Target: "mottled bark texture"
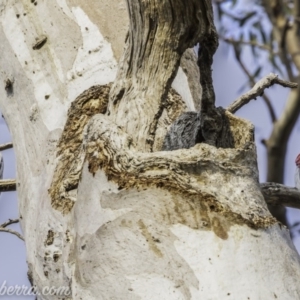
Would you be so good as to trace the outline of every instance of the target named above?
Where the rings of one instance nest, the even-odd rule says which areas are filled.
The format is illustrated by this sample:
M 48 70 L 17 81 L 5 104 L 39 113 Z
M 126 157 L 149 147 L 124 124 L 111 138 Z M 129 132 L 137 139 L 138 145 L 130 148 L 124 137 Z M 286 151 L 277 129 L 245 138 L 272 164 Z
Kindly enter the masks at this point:
M 163 145 L 162 150 L 174 150 L 182 148 L 189 148 L 198 143 L 206 143 L 218 147 L 228 148 L 233 147 L 234 143 L 232 135 L 229 130 L 228 121 L 224 111 L 221 107 L 217 108 L 215 106 L 215 96 L 212 78 L 212 70 L 213 56 L 218 46 L 218 36 L 213 21 L 213 17 L 211 4 L 207 1 L 203 1 L 201 7 L 205 14 L 204 16 L 206 20 L 210 25 L 207 31 L 200 35 L 198 40 L 199 44 L 198 59 L 198 64 L 200 71 L 200 82 L 202 89 L 202 96 L 200 104 L 200 109 L 197 113 L 193 112 L 187 112 L 182 114 L 172 125 L 165 138 Z
M 57 163 L 52 182 L 49 191 L 51 198 L 51 204 L 53 208 L 65 214 L 71 211 L 77 199 L 77 190 L 81 175 L 83 164 L 85 160 L 86 150 L 85 145 L 83 145 L 84 135 L 84 129 L 93 116 L 106 113 L 109 99 L 109 93 L 111 88 L 111 84 L 104 85 L 92 86 L 77 97 L 72 103 L 69 109 L 66 124 L 57 145 Z M 171 88 L 165 100 L 162 115 L 158 122 L 158 128 L 156 134 L 156 139 L 154 145 L 156 149 L 160 149 L 166 130 L 178 116 L 186 107 L 182 99 L 175 90 Z
M 41 1 L 36 5 L 16 0 L 0 5 L 0 37 L 4 51 L 0 58 L 4 71 L 0 73 L 0 83 L 6 78 L 15 77 L 13 95 L 7 95 L 6 90 L 0 88 L 0 106 L 12 134 L 17 158 L 17 172 L 20 220 L 25 239 L 30 277 L 40 292 L 45 287 L 68 287 L 71 295 L 39 295 L 42 300 L 75 299 L 93 300 L 106 299 L 222 299 L 230 293 L 232 299 L 239 299 L 241 293 L 250 299 L 271 299 L 276 291 L 277 299 L 298 299 L 300 293 L 297 281 L 300 275 L 299 259 L 285 228 L 279 226 L 269 212 L 259 187 L 253 129 L 250 123 L 220 109 L 214 109 L 228 124 L 232 147 L 215 147 L 214 141 L 198 144 L 191 148 L 172 151 L 160 151 L 166 131 L 182 112 L 193 108 L 188 79 L 178 64 L 183 50 L 211 34 L 212 18 L 211 6 L 204 1 L 152 1 L 136 0 L 128 1 L 131 24 L 126 48 L 116 79 L 117 67 L 114 53 L 121 53 L 122 48 L 119 34 L 112 34 L 116 19 L 119 31 L 127 19 L 120 0 L 95 0 Z M 186 84 L 182 92 L 169 88 L 176 71 L 176 79 Z M 45 33 L 48 39 L 41 49 L 32 50 L 37 37 Z M 207 107 L 214 108 L 214 98 L 212 93 L 206 93 Z M 201 83 L 211 92 L 209 77 Z M 207 114 L 213 122 L 215 116 Z M 207 69 L 212 65 L 208 59 Z
M 98 170 L 103 170 L 111 182 L 115 182 L 120 190 L 136 190 L 141 191 L 149 188 L 173 193 L 181 196 L 184 201 L 190 201 L 206 206 L 210 212 L 217 212 L 221 215 L 229 218 L 230 222 L 245 223 L 252 227 L 259 228 L 264 228 L 276 223 L 275 219 L 271 217 L 267 209 L 260 190 L 257 178 L 258 174 L 256 166 L 255 147 L 253 137 L 253 126 L 249 123 L 227 113 L 230 128 L 235 139 L 234 149 L 223 149 L 204 144 L 198 145 L 191 150 L 183 150 L 168 152 L 159 152 L 151 153 L 139 152 L 131 136 L 127 134 L 108 117 L 103 115 L 97 115 L 89 122 L 84 136 L 83 147 L 89 170 L 95 176 Z M 229 182 L 238 181 L 238 188 L 234 191 L 223 186 L 223 177 Z M 222 197 L 217 195 L 217 190 L 221 191 Z M 190 209 L 201 209 L 195 207 Z
M 178 68 L 181 56 L 186 49 L 207 38 L 210 34 L 215 32 L 212 16 L 211 1 L 182 1 L 178 0 L 157 2 L 149 0 L 143 1 L 134 0 L 127 2 L 130 18 L 130 26 L 126 49 L 120 63 L 118 75 L 111 92 L 108 113 L 117 124 L 124 127 L 137 143 L 139 149 L 149 151 L 153 150 L 153 146 L 158 120 L 162 112 L 166 96 Z
M 165 137 L 162 148 L 162 150 L 167 151 L 181 149 L 187 149 L 192 147 L 198 143 L 203 143 L 212 144 L 217 147 L 230 148 L 234 147 L 234 138 L 230 129 L 228 117 L 225 113 L 225 110 L 220 107 L 216 108 L 211 107 L 208 114 L 202 114 L 203 118 L 201 116 L 202 111 L 198 112 L 185 112 L 179 116 L 171 126 Z M 201 122 L 204 118 L 205 122 Z M 211 139 L 207 138 L 211 136 Z

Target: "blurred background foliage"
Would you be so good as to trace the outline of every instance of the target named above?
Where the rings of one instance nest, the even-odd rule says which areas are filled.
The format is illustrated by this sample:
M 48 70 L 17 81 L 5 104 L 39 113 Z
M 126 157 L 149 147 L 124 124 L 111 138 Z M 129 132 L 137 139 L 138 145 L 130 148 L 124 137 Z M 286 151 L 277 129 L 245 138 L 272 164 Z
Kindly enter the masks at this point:
M 244 92 L 251 87 L 260 79 L 270 72 L 277 73 L 283 79 L 299 83 L 300 57 L 300 5 L 299 0 L 292 1 L 288 0 L 215 0 L 214 2 L 216 25 L 218 30 L 220 42 L 226 43 L 228 50 L 232 49 L 235 60 L 245 75 L 247 79 L 239 88 L 238 93 Z M 267 173 L 265 181 L 271 182 L 284 183 L 284 176 L 287 147 L 291 133 L 295 126 L 300 112 L 300 87 L 289 91 L 284 107 L 278 113 L 274 107 L 274 100 L 269 97 L 267 92 L 261 95 L 268 111 L 269 119 L 264 121 L 272 124 L 271 134 L 260 141 L 265 146 L 267 165 Z M 299 232 L 299 222 L 288 224 L 286 217 L 286 211 L 284 207 L 269 207 L 273 215 L 284 224 L 289 225 L 293 236 Z M 251 53 L 252 58 L 249 64 L 249 54 Z M 244 55 L 246 51 L 248 55 Z

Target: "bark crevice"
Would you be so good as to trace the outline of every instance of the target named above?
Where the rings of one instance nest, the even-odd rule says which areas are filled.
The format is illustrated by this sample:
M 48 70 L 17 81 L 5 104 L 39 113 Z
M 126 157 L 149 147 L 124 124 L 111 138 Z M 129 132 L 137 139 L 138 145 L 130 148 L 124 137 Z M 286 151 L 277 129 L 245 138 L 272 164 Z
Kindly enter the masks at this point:
M 138 151 L 132 138 L 105 115 L 97 115 L 89 121 L 84 141 L 89 171 L 95 175 L 98 170 L 103 170 L 109 181 L 114 181 L 121 190 L 127 190 L 162 189 L 178 195 L 187 201 L 196 201 L 206 206 L 208 210 L 215 212 L 239 224 L 246 224 L 255 228 L 267 227 L 275 223 L 275 219 L 270 215 L 262 195 L 259 190 L 255 157 L 255 149 L 251 132 L 252 126 L 245 121 L 240 121 L 247 130 L 241 129 L 239 141 L 242 135 L 244 139 L 237 149 L 218 149 L 206 144 L 198 144 L 192 149 L 167 152 L 161 152 L 147 153 Z M 236 191 L 228 190 L 224 185 L 219 186 L 217 182 L 223 182 L 238 181 Z M 236 124 L 236 117 L 228 115 L 231 122 Z M 214 179 L 214 186 L 210 183 Z
M 56 167 L 51 185 L 48 192 L 51 198 L 51 203 L 53 208 L 60 211 L 65 214 L 71 211 L 76 200 L 77 196 L 77 190 L 83 166 L 87 152 L 85 145 L 83 145 L 84 134 L 89 134 L 89 129 L 85 127 L 94 115 L 106 113 L 108 103 L 111 84 L 100 86 L 94 86 L 85 91 L 74 100 L 68 112 L 68 117 L 62 134 L 57 146 L 57 160 Z M 158 127 L 153 128 L 153 133 L 155 138 L 154 145 L 154 149 L 160 149 L 167 130 L 171 124 L 186 108 L 183 100 L 177 92 L 171 88 L 167 97 L 161 108 L 161 112 L 159 112 L 157 123 Z
M 57 164 L 49 191 L 52 207 L 64 213 L 71 211 L 77 197 L 77 191 L 78 183 L 80 179 L 82 166 L 84 158 L 82 150 L 83 134 L 84 129 L 91 117 L 99 113 L 105 113 L 107 108 L 108 96 L 110 89 L 110 85 L 106 85 L 102 86 L 94 86 L 90 88 L 77 97 L 72 103 L 68 113 L 68 117 L 62 134 L 57 146 Z
M 120 62 L 118 74 L 111 91 L 108 113 L 117 124 L 123 126 L 126 132 L 132 136 L 141 151 L 153 151 L 155 139 L 154 133 L 159 117 L 158 112 L 160 112 L 172 82 L 177 72 L 181 57 L 185 50 L 202 40 L 204 36 L 215 31 L 212 20 L 212 10 L 211 3 L 205 0 L 204 4 L 196 0 L 184 2 L 178 0 L 159 2 L 134 0 L 127 3 L 130 19 L 130 27 L 126 49 Z M 125 90 L 123 97 L 119 97 L 121 90 Z

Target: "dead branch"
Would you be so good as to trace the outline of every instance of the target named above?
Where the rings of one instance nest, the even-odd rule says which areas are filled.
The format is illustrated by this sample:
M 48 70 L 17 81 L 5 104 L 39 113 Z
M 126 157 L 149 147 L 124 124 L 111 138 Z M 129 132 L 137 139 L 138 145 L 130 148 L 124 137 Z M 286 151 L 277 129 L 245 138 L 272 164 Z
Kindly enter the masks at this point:
M 20 239 L 24 241 L 24 239 L 22 235 L 16 231 L 11 229 L 5 228 L 1 228 L 0 226 L 0 232 L 5 232 L 13 234 L 20 238 Z
M 278 120 L 274 125 L 272 132 L 268 140 L 266 141 L 268 162 L 267 171 L 267 181 L 283 183 L 285 159 L 288 141 L 292 131 L 298 119 L 300 111 L 300 90 L 299 86 L 297 90 L 291 90 L 282 113 Z M 296 73 L 299 73 L 300 65 L 299 44 L 300 40 L 298 32 L 297 24 L 294 24 L 289 30 L 285 31 L 287 23 L 284 20 L 290 19 L 291 20 L 299 15 L 299 1 L 294 0 L 294 8 L 291 14 L 285 10 L 283 1 L 277 1 L 275 6 L 273 1 L 264 1 L 264 8 L 273 27 L 272 29 L 274 38 L 273 42 L 276 41 L 280 51 L 282 52 L 282 38 L 284 35 L 284 47 L 285 53 L 291 60 L 296 69 Z M 282 56 L 279 56 L 284 67 L 285 62 L 282 58 Z M 282 221 L 285 217 L 284 214 L 280 213 Z M 285 66 L 287 72 L 288 74 L 288 70 Z
M 8 226 L 12 224 L 20 222 L 19 221 L 19 219 L 9 219 L 9 220 L 0 225 L 0 232 L 5 232 L 13 234 L 20 238 L 20 239 L 24 241 L 24 239 L 22 235 L 16 231 L 11 229 L 5 228 Z
M 13 148 L 13 144 L 11 143 L 8 143 L 0 145 L 0 151 L 2 151 Z
M 278 54 L 277 52 L 273 52 L 272 48 L 271 48 L 267 45 L 261 44 L 255 41 L 250 41 L 236 40 L 232 38 L 227 38 L 219 35 L 219 39 L 229 44 L 234 45 L 240 45 L 253 46 L 259 49 L 267 51 L 273 54 L 273 55 L 277 55 Z
M 270 182 L 266 182 L 268 183 L 264 183 L 260 184 L 261 190 L 267 204 L 271 206 L 281 206 L 281 205 L 289 207 L 296 208 L 300 209 L 300 192 L 297 188 L 288 187 L 282 184 Z
M 252 89 L 248 92 L 237 99 L 226 109 L 232 113 L 234 113 L 239 109 L 245 105 L 252 100 L 255 100 L 258 96 L 262 96 L 264 92 L 265 89 L 275 84 L 278 84 L 284 87 L 295 88 L 299 85 L 296 83 L 291 82 L 279 79 L 277 74 L 271 73 L 256 83 Z
M 248 69 L 246 67 L 241 58 L 240 52 L 237 45 L 235 45 L 233 46 L 234 50 L 236 59 L 242 69 L 247 76 L 251 84 L 252 88 L 255 86 L 256 82 L 256 80 L 254 76 L 252 76 Z M 263 94 L 262 97 L 266 104 L 269 111 L 270 116 L 273 123 L 275 123 L 277 118 L 276 117 L 275 111 L 269 98 L 266 94 Z
M 293 74 L 292 66 L 292 62 L 286 47 L 286 43 L 287 33 L 291 28 L 291 24 L 290 23 L 289 18 L 287 18 L 285 24 L 282 31 L 281 42 L 279 43 L 280 47 L 280 55 L 279 55 L 286 69 L 287 74 L 290 81 L 293 80 L 295 80 L 295 76 Z
M 16 180 L 12 179 L 6 179 L 4 180 L 0 180 L 0 192 L 3 192 L 16 191 Z
M 299 1 L 294 0 L 294 19 L 296 27 L 296 33 L 299 38 L 300 35 L 300 5 Z
M 10 219 L 4 223 L 0 225 L 0 228 L 4 228 L 12 224 L 20 222 L 19 221 L 19 219 Z
M 126 130 L 131 130 L 132 138 L 143 151 L 153 151 L 153 147 L 159 120 L 163 112 L 164 102 L 165 97 L 177 72 L 181 57 L 185 50 L 200 42 L 201 46 L 206 47 L 212 52 L 216 51 L 217 39 L 216 30 L 213 21 L 213 15 L 212 4 L 210 0 L 198 0 L 184 1 L 180 0 L 168 1 L 163 1 L 161 5 L 152 0 L 134 1 L 126 0 L 129 14 L 129 34 L 123 55 L 119 62 L 118 71 L 110 92 L 107 112 L 114 121 Z M 164 39 L 165 35 L 172 36 L 172 44 Z M 190 12 L 198 12 L 194 14 Z

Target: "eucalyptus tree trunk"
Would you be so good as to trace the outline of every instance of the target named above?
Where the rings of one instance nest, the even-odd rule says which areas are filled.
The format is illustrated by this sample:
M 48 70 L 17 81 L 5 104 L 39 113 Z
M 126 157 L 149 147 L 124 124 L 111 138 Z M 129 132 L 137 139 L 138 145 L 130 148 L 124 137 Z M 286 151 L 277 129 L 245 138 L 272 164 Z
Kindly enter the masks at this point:
M 198 0 L 178 1 L 127 0 L 127 4 L 120 0 L 62 0 L 33 2 L 22 0 L 0 2 L 1 73 L 0 108 L 12 134 L 17 161 L 17 185 L 21 223 L 26 243 L 29 274 L 39 294 L 38 299 L 225 299 L 300 299 L 299 279 L 300 273 L 299 259 L 286 228 L 279 225 L 269 212 L 259 188 L 256 155 L 252 124 L 224 111 L 232 141 L 230 147 L 218 147 L 205 143 L 198 144 L 191 148 L 172 151 L 161 151 L 163 140 L 171 124 L 183 111 L 200 110 L 201 89 L 196 57 L 190 48 L 213 31 L 211 2 Z M 71 295 L 45 295 L 44 287 L 68 287 Z

